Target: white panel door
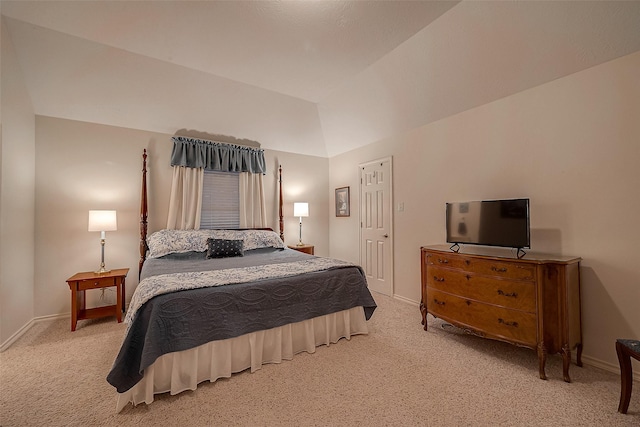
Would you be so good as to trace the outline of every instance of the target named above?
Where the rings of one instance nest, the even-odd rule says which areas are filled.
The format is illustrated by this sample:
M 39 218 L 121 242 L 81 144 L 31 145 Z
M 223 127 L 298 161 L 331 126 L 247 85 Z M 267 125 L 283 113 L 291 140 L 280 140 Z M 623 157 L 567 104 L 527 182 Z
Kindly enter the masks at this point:
M 361 165 L 360 166 L 360 204 L 361 225 L 360 262 L 365 272 L 369 288 L 374 291 L 382 293 L 389 296 L 393 295 L 393 266 L 392 211 L 391 157 Z

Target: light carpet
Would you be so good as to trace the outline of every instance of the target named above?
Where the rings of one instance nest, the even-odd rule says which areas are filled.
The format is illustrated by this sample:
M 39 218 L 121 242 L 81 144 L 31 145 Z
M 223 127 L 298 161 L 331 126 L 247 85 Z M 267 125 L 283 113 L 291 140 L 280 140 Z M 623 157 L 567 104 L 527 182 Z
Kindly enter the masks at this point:
M 462 333 L 429 316 L 429 332 L 422 331 L 418 307 L 375 293 L 379 306 L 369 323 L 370 334 L 318 348 L 315 354 L 303 353 L 282 364 L 265 366 L 255 373 L 243 372 L 214 383 L 202 383 L 196 391 L 188 391 L 175 396 L 161 395 L 150 405 L 127 406 L 120 414 L 115 414 L 116 392 L 105 380 L 123 337 L 125 326 L 110 319 L 80 321 L 76 332 L 69 332 L 69 319 L 38 323 L 0 356 L 0 426 L 232 426 L 347 426 L 358 425 L 383 426 L 640 426 L 640 390 L 637 383 L 627 416 L 616 413 L 620 389 L 619 376 L 590 366 L 571 366 L 572 384 L 562 381 L 562 362 L 560 356 L 549 356 L 547 364 L 547 382 L 538 378 L 537 358 L 534 351 Z

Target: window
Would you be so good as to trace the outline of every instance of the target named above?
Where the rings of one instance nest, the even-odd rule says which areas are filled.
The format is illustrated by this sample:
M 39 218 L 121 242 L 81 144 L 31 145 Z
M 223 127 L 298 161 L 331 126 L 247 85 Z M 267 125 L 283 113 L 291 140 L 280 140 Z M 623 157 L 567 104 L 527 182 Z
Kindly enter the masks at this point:
M 200 228 L 204 229 L 239 228 L 240 223 L 239 206 L 239 173 L 227 172 L 209 171 L 205 170 L 204 174 L 202 204 Z

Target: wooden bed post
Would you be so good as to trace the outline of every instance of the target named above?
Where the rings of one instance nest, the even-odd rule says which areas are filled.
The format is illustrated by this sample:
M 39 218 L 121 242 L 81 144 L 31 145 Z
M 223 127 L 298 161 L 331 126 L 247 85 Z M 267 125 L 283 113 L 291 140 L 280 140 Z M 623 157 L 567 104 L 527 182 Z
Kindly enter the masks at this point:
M 283 204 L 282 181 L 282 167 L 280 164 L 279 169 L 279 225 L 280 237 L 283 242 L 284 242 L 284 232 L 283 209 Z
M 147 245 L 146 241 L 147 233 L 148 202 L 147 201 L 147 190 L 146 175 L 147 171 L 146 167 L 147 163 L 147 156 L 146 149 L 144 149 L 142 157 L 143 158 L 142 179 L 141 207 L 140 210 L 140 249 L 139 272 L 139 279 L 140 277 L 141 270 L 146 257 Z

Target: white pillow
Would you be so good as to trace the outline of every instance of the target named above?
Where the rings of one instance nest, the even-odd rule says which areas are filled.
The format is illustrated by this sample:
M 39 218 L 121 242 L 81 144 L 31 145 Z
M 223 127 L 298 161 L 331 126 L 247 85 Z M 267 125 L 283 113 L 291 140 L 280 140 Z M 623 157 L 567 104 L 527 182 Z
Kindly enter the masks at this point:
M 199 252 L 203 252 L 207 250 L 207 240 L 210 236 L 210 230 L 173 230 L 165 229 L 153 233 L 147 238 L 147 242 L 149 250 L 148 258 L 158 258 L 172 253 Z
M 248 250 L 267 247 L 284 248 L 285 246 L 283 242 L 275 232 L 270 230 L 243 230 L 238 233 L 243 233 L 244 247 L 244 251 Z

